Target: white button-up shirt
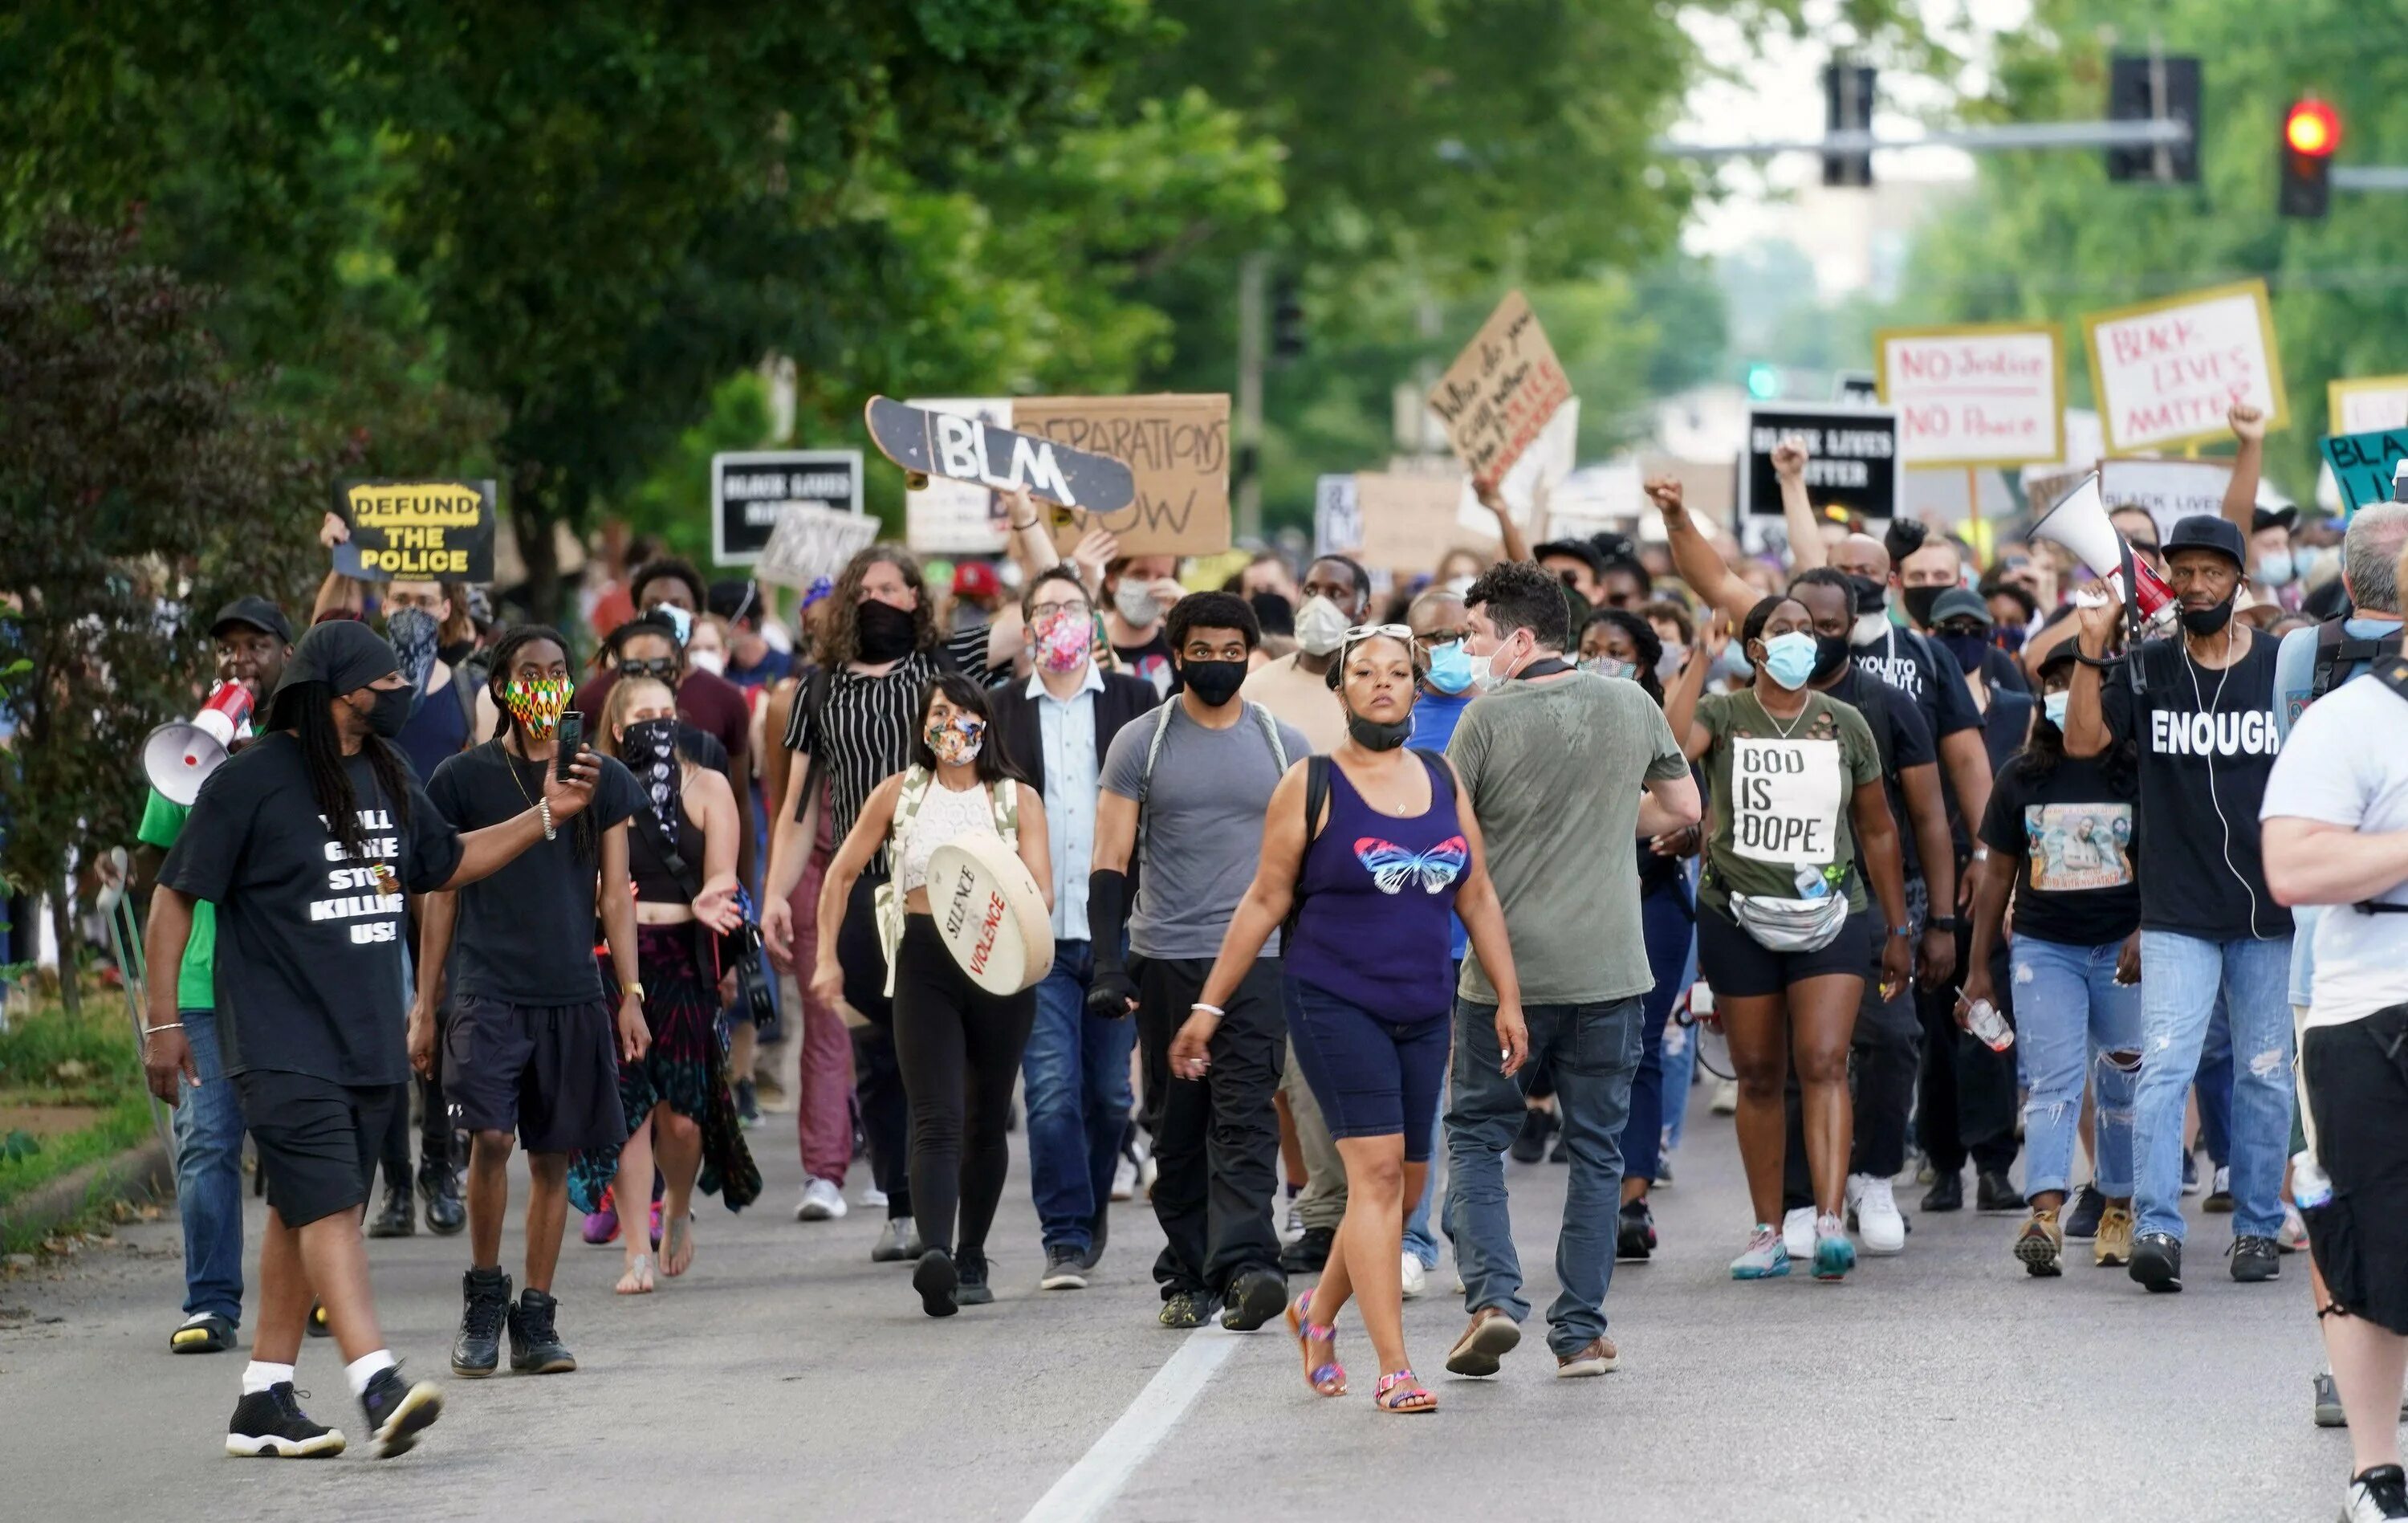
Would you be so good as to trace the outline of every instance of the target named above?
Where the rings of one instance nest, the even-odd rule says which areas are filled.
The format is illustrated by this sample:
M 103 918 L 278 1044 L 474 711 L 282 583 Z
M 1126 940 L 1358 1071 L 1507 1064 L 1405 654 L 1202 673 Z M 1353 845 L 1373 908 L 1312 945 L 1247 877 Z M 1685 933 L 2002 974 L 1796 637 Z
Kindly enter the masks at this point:
M 1056 698 L 1045 688 L 1041 674 L 1031 674 L 1025 693 L 1038 704 L 1044 778 L 1043 793 L 1054 889 L 1052 929 L 1056 941 L 1089 940 L 1088 881 L 1096 831 L 1101 755 L 1096 740 L 1095 696 L 1104 689 L 1101 674 L 1090 661 L 1081 686 L 1068 700 Z

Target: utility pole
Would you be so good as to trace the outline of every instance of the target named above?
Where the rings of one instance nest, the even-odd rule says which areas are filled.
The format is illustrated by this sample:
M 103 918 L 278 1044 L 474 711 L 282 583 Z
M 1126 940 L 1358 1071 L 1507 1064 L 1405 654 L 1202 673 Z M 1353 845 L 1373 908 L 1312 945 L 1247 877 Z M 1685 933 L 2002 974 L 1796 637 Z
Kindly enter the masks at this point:
M 1240 271 L 1237 403 L 1235 534 L 1240 540 L 1259 539 L 1261 531 L 1260 447 L 1263 423 L 1263 380 L 1266 358 L 1267 295 L 1268 254 L 1257 250 L 1243 256 Z

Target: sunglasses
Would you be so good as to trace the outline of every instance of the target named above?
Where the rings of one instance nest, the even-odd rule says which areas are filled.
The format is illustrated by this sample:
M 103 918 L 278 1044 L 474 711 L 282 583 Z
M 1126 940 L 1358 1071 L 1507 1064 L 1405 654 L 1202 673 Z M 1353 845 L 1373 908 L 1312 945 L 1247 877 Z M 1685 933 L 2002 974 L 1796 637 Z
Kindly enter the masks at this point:
M 652 679 L 666 682 L 675 678 L 679 663 L 673 658 L 652 658 L 636 660 L 622 660 L 619 669 L 623 676 Z

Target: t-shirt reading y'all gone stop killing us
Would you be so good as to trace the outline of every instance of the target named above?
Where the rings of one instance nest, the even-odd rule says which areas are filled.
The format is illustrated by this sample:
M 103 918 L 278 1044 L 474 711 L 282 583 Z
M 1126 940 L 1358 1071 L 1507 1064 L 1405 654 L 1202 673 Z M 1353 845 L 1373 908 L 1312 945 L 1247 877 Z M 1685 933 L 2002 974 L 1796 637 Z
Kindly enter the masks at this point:
M 1727 916 L 1731 893 L 1786 899 L 1816 898 L 1816 886 L 1846 895 L 1851 912 L 1863 912 L 1869 904 L 1857 861 L 1851 814 L 1855 789 L 1882 776 L 1879 752 L 1864 717 L 1855 709 L 1816 692 L 1807 694 L 1807 706 L 1790 721 L 1776 721 L 1751 690 L 1706 695 L 1697 703 L 1696 721 L 1712 738 L 1705 758 L 1712 798 L 1702 900 Z
M 366 850 L 363 858 L 348 858 L 316 809 L 299 740 L 277 731 L 259 738 L 209 775 L 159 877 L 162 884 L 217 906 L 216 1008 L 227 1070 L 290 1070 L 350 1086 L 392 1085 L 408 1078 L 405 1034 L 405 895 L 439 889 L 457 869 L 462 849 L 457 833 L 413 779 L 406 799 L 387 797 L 364 754 L 344 758 Z

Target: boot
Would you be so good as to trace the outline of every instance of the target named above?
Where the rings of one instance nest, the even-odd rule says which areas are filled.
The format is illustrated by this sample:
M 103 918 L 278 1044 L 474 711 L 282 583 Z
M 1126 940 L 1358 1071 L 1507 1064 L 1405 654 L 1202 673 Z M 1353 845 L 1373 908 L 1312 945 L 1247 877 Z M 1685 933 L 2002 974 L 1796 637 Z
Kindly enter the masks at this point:
M 415 1225 L 408 1186 L 405 1179 L 388 1178 L 384 1203 L 369 1223 L 366 1235 L 377 1239 L 414 1236 Z

